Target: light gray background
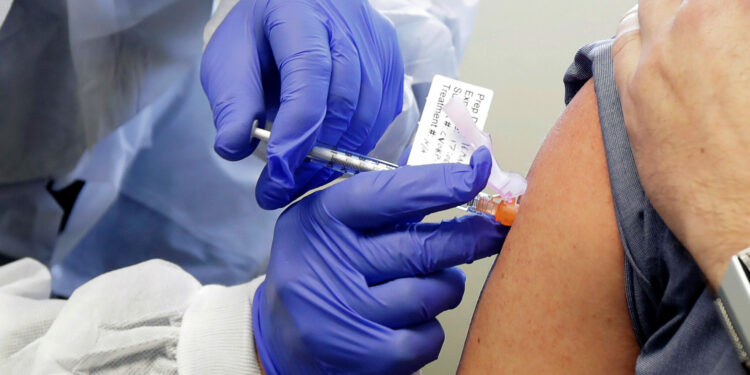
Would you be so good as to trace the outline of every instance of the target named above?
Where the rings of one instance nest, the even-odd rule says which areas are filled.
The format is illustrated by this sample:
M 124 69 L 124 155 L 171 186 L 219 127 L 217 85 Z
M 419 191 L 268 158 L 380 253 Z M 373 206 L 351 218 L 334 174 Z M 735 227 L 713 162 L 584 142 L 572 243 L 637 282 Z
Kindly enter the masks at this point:
M 567 1 L 539 0 L 512 1 L 482 0 L 473 34 L 462 63 L 460 80 L 493 89 L 495 94 L 485 131 L 493 136 L 494 152 L 502 167 L 523 173 L 527 172 L 544 137 L 564 108 L 562 78 L 577 49 L 588 42 L 612 37 L 621 17 L 637 0 L 571 0 Z M 423 371 L 424 375 L 452 374 L 456 371 L 469 325 L 481 288 L 494 261 L 494 257 L 463 267 L 467 274 L 467 287 L 463 301 L 457 309 L 444 313 L 439 317 L 446 333 L 446 341 L 438 360 L 428 365 Z M 437 220 L 458 215 L 458 211 L 448 211 L 427 218 Z

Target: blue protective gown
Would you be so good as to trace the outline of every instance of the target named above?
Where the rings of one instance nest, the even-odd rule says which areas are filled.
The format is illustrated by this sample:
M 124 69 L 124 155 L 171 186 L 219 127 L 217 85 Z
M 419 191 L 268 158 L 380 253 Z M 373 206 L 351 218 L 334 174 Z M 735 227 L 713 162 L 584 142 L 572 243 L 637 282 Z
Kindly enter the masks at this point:
M 204 39 L 204 27 L 212 15 L 211 2 L 204 0 L 18 0 L 7 9 L 0 6 L 0 196 L 0 256 L 12 259 L 30 256 L 52 267 L 52 292 L 65 297 L 83 283 L 102 273 L 157 257 L 178 264 L 202 282 L 232 285 L 247 281 L 264 272 L 278 211 L 264 211 L 258 207 L 252 190 L 265 161 L 254 157 L 238 162 L 226 162 L 212 151 L 214 131 L 210 109 L 199 84 L 199 65 Z M 413 88 L 424 88 L 434 74 L 456 76 L 459 58 L 466 42 L 478 0 L 405 1 L 401 0 L 376 0 L 372 3 L 396 24 L 407 72 L 403 113 L 386 132 L 371 155 L 395 161 L 409 144 L 419 116 Z M 65 204 L 58 197 L 71 186 L 82 186 Z M 216 14 L 231 7 L 232 0 L 224 0 Z M 220 20 L 213 19 L 207 29 L 207 38 Z M 430 40 L 415 38 L 411 35 L 430 35 Z

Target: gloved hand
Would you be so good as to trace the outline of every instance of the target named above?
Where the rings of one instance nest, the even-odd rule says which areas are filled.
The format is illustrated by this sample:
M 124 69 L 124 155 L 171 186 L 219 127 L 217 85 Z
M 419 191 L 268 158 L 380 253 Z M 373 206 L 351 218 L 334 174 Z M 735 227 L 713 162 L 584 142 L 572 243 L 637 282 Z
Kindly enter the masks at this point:
M 326 183 L 339 175 L 322 167 L 302 162 L 316 141 L 366 155 L 402 109 L 404 68 L 394 28 L 389 21 L 372 8 L 367 0 L 240 0 L 217 29 L 204 52 L 201 69 L 201 80 L 211 106 L 217 131 L 214 148 L 218 154 L 229 160 L 240 160 L 251 154 L 259 142 L 251 139 L 250 129 L 255 118 L 262 125 L 267 120 L 275 122 L 268 148 L 268 162 L 256 185 L 256 197 L 260 206 L 267 209 L 280 208 L 310 189 Z
M 508 229 L 484 217 L 468 216 L 440 223 L 415 223 L 426 214 L 458 205 L 471 199 L 484 187 L 490 173 L 491 159 L 488 151 L 483 148 L 475 153 L 471 166 L 450 164 L 404 167 L 394 171 L 364 173 L 305 198 L 286 210 L 277 222 L 268 273 L 265 280 L 256 293 L 252 307 L 254 336 L 262 364 L 268 374 L 334 374 L 338 373 L 407 374 L 415 371 L 438 356 L 445 335 L 434 316 L 459 304 L 464 290 L 464 273 L 453 266 L 496 254 L 500 249 Z

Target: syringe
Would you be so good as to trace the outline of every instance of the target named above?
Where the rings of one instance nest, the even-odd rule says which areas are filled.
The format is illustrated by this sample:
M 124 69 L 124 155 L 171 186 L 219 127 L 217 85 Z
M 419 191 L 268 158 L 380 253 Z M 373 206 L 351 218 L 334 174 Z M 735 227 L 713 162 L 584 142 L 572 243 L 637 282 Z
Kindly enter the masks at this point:
M 384 171 L 398 168 L 398 165 L 352 152 L 339 150 L 334 147 L 327 146 L 322 144 L 317 144 L 307 155 L 310 161 L 321 165 L 349 176 L 362 172 L 373 171 Z M 270 131 L 257 127 L 257 119 L 253 124 L 251 135 L 267 143 L 271 135 Z
M 318 144 L 306 155 L 310 161 L 350 176 L 363 172 L 392 170 L 400 167 L 395 164 L 349 151 L 344 151 L 322 144 Z M 469 202 L 455 208 L 468 212 L 490 216 L 502 224 L 508 226 L 512 225 L 518 208 L 518 198 L 506 199 L 498 195 L 492 195 L 480 192 L 476 197 Z M 265 129 L 257 128 L 257 119 L 253 124 L 251 135 L 256 138 L 267 143 L 271 136 L 271 132 Z

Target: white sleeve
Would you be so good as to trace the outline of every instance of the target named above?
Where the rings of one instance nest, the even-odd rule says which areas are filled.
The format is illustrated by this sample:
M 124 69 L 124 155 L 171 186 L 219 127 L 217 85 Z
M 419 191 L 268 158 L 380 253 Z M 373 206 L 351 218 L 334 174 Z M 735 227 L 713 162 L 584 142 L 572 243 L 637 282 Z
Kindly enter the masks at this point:
M 28 258 L 0 267 L 0 374 L 109 372 L 113 373 L 200 374 L 209 373 L 260 374 L 252 336 L 251 303 L 255 291 L 262 281 L 262 276 L 246 284 L 230 287 L 213 285 L 203 286 L 189 274 L 173 264 L 157 259 L 101 275 L 78 288 L 68 301 L 50 299 L 50 273 L 42 264 Z
M 413 85 L 431 82 L 434 75 L 439 74 L 451 77 L 457 77 L 459 64 L 469 38 L 475 19 L 479 0 L 370 0 L 371 4 L 394 24 L 397 32 L 405 66 L 405 73 L 413 78 Z

